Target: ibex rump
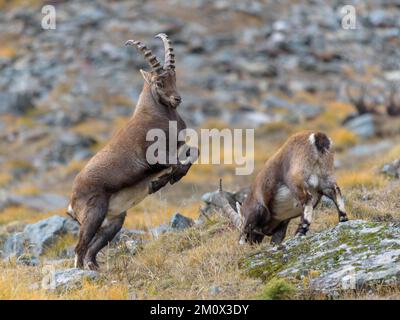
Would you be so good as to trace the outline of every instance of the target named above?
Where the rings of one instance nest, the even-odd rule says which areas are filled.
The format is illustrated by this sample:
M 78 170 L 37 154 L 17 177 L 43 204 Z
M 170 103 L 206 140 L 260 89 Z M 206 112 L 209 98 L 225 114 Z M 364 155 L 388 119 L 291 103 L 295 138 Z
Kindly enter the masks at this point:
M 305 235 L 313 218 L 313 210 L 319 202 L 323 194 L 333 200 L 337 208 L 340 222 L 348 221 L 341 192 L 336 182 L 333 163 L 334 159 L 331 140 L 322 132 L 301 132 L 290 137 L 286 142 L 266 163 L 252 185 L 250 193 L 245 200 L 241 209 L 244 219 L 242 231 L 242 241 L 259 242 L 266 236 L 272 236 L 271 241 L 276 244 L 281 243 L 285 237 L 288 224 L 291 219 L 301 216 L 301 222 L 296 230 L 296 235 Z

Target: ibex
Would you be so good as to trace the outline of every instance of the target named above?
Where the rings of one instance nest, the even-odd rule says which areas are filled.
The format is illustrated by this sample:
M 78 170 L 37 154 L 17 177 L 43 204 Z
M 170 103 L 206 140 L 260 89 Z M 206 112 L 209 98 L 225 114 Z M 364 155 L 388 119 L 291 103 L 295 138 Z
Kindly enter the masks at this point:
M 307 131 L 296 134 L 290 137 L 286 142 L 267 162 L 253 183 L 250 193 L 245 200 L 241 209 L 244 219 L 244 223 L 242 231 L 242 237 L 249 242 L 261 242 L 265 235 L 272 236 L 271 242 L 279 245 L 285 237 L 288 224 L 291 219 L 301 216 L 301 220 L 295 235 L 306 235 L 313 218 L 313 211 L 323 195 L 333 200 L 339 213 L 339 221 L 343 222 L 348 220 L 345 210 L 344 203 L 340 189 L 337 184 L 334 174 L 332 142 L 324 133 L 320 132 Z
M 340 222 L 344 222 L 348 220 L 345 210 L 344 201 L 334 175 L 334 157 L 331 140 L 322 132 L 307 131 L 296 134 L 290 137 L 282 147 L 268 160 L 263 168 L 258 174 L 247 197 L 244 201 L 241 209 L 242 217 L 237 214 L 225 200 L 221 206 L 236 226 L 242 230 L 241 242 L 247 241 L 251 243 L 263 241 L 264 236 L 272 236 L 271 243 L 280 244 L 285 237 L 288 225 L 291 219 L 301 216 L 301 222 L 296 230 L 296 235 L 306 235 L 313 218 L 313 211 L 323 195 L 333 200 L 337 208 Z
M 144 85 L 135 109 L 134 113 L 125 126 L 115 134 L 105 147 L 100 150 L 87 164 L 76 177 L 73 184 L 71 200 L 67 213 L 80 223 L 79 239 L 75 249 L 76 256 L 75 261 L 76 267 L 95 269 L 99 268 L 96 258 L 97 253 L 114 238 L 122 226 L 126 215 L 126 210 L 135 205 L 148 195 L 157 191 L 167 184 L 173 184 L 185 176 L 194 160 L 183 162 L 179 161 L 175 164 L 149 164 L 146 158 L 146 151 L 151 142 L 146 140 L 147 132 L 152 129 L 161 129 L 166 133 L 167 141 L 165 149 L 160 151 L 169 153 L 168 130 L 170 121 L 176 121 L 178 132 L 186 128 L 185 123 L 177 112 L 177 108 L 182 101 L 176 86 L 175 64 L 173 48 L 166 34 L 159 34 L 155 36 L 163 41 L 165 53 L 165 62 L 163 66 L 147 47 L 138 41 L 132 40 L 127 41 L 125 45 L 133 45 L 142 53 L 152 69 L 151 73 L 140 69 L 144 81 Z M 186 150 L 184 142 L 177 141 L 178 148 Z M 193 151 L 188 148 L 185 154 L 193 156 Z
M 387 103 L 386 104 L 386 111 L 389 116 L 400 116 L 400 104 L 397 99 L 396 101 L 396 96 L 397 88 L 393 85 L 392 85 L 390 90 L 389 99 Z
M 367 89 L 365 85 L 357 85 L 356 87 L 356 91 L 354 90 L 350 89 L 350 87 L 346 87 L 346 94 L 350 102 L 355 108 L 359 116 L 360 115 L 361 115 L 369 113 L 374 114 L 378 114 L 378 110 L 376 109 L 375 105 L 371 104 L 369 100 L 368 102 L 366 98 Z M 355 91 L 355 95 L 354 92 Z
M 362 115 L 367 113 L 371 114 L 380 115 L 396 116 L 400 116 L 400 104 L 396 98 L 396 94 L 398 90 L 394 84 L 388 84 L 385 86 L 389 88 L 389 93 L 387 101 L 384 104 L 384 108 L 378 108 L 379 103 L 377 102 L 368 101 L 367 90 L 368 89 L 364 84 L 359 84 L 353 87 L 358 89 L 353 91 L 350 87 L 346 87 L 346 94 L 349 100 L 354 107 L 357 111 L 358 115 Z

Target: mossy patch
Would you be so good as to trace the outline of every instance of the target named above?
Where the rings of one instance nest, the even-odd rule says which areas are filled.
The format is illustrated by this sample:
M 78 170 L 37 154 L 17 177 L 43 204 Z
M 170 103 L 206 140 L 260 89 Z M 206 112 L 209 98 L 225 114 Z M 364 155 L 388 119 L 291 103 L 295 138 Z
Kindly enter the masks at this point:
M 297 281 L 310 277 L 323 282 L 324 277 L 328 277 L 330 282 L 335 282 L 335 273 L 339 286 L 343 274 L 347 274 L 347 268 L 356 275 L 362 275 L 362 281 L 376 280 L 382 273 L 383 281 L 390 278 L 395 269 L 394 263 L 398 260 L 400 253 L 400 241 L 396 241 L 400 233 L 400 229 L 393 224 L 388 224 L 355 220 L 318 233 L 301 238 L 292 238 L 287 241 L 283 249 L 278 249 L 267 246 L 242 259 L 240 265 L 249 276 L 261 279 L 267 283 L 273 279 L 279 277 L 291 279 Z

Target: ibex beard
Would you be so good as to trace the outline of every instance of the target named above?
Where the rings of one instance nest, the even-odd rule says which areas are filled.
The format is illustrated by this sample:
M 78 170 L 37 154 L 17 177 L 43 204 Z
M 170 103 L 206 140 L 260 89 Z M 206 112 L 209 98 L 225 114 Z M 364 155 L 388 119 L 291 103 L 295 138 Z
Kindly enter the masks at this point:
M 175 121 L 179 130 L 185 129 L 186 125 L 178 113 L 177 108 L 182 101 L 176 86 L 175 61 L 173 49 L 170 41 L 164 33 L 156 36 L 164 42 L 165 62 L 163 66 L 147 47 L 138 41 L 130 40 L 125 44 L 135 46 L 144 56 L 152 70 L 148 72 L 140 70 L 145 81 L 134 113 L 125 126 L 115 134 L 105 147 L 100 150 L 86 165 L 76 177 L 73 183 L 71 201 L 67 213 L 80 223 L 79 239 L 75 249 L 76 257 L 75 266 L 81 268 L 98 269 L 99 265 L 96 260 L 97 253 L 111 241 L 120 230 L 125 220 L 126 210 L 143 200 L 146 196 L 159 190 L 169 183 L 174 184 L 185 176 L 195 159 L 183 162 L 177 161 L 173 164 L 149 164 L 146 158 L 146 151 L 151 143 L 145 139 L 148 131 L 155 128 L 168 132 L 169 121 Z M 185 150 L 188 156 L 198 155 L 198 151 L 185 146 L 185 142 L 178 141 L 178 152 L 174 152 L 174 156 L 178 156 L 179 150 Z

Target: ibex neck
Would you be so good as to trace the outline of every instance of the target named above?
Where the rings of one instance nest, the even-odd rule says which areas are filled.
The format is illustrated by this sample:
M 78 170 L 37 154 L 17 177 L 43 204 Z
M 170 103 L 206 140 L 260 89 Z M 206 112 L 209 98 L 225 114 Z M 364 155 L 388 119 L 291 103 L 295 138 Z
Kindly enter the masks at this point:
M 162 105 L 157 101 L 155 99 L 152 94 L 150 85 L 145 82 L 141 93 L 138 100 L 135 112 L 144 112 L 148 113 L 157 114 L 168 112 L 167 107 Z

